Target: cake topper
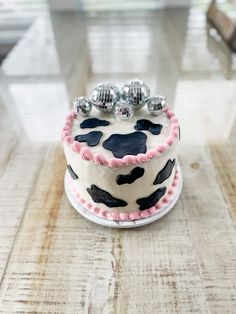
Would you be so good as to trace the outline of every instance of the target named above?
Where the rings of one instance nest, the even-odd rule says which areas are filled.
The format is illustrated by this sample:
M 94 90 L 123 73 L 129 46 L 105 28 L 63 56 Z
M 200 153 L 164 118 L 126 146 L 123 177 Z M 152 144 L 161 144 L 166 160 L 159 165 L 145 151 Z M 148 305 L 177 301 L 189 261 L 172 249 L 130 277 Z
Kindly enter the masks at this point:
M 81 97 L 77 98 L 73 101 L 74 110 L 78 115 L 85 116 L 89 114 L 93 105 L 100 111 L 106 113 L 112 113 L 117 119 L 122 120 L 127 120 L 133 116 L 135 110 L 137 110 L 146 105 L 147 105 L 149 112 L 153 115 L 158 115 L 165 111 L 166 105 L 166 99 L 162 96 L 154 96 L 150 97 L 150 90 L 146 84 L 142 81 L 136 79 L 126 84 L 121 88 L 121 92 L 116 85 L 110 83 L 106 83 L 100 84 L 94 89 L 91 99 L 85 97 Z
M 92 104 L 91 100 L 85 97 L 78 97 L 80 98 L 76 98 L 73 102 L 74 109 L 76 113 L 82 116 L 85 116 L 89 114 L 91 110 L 92 106 Z
M 137 79 L 136 79 L 127 84 L 126 83 L 122 89 L 122 97 L 123 99 L 127 99 L 131 104 L 133 104 L 135 110 L 139 109 L 140 108 L 145 105 L 145 101 L 150 95 L 150 90 L 147 85 L 143 82 Z
M 95 89 L 92 95 L 92 101 L 95 107 L 99 110 L 103 112 L 110 112 L 112 111 L 114 106 L 120 99 L 120 92 L 118 88 L 113 84 L 99 84 Z
M 118 119 L 122 120 L 126 120 L 132 117 L 134 112 L 133 107 L 133 105 L 129 103 L 125 100 L 121 100 L 115 105 L 113 110 L 114 116 Z
M 148 106 L 148 110 L 149 110 L 151 114 L 156 115 L 158 115 L 163 112 L 166 106 L 166 101 L 164 97 L 162 96 L 156 96 L 154 97 L 150 97 L 146 99 L 146 102 Z

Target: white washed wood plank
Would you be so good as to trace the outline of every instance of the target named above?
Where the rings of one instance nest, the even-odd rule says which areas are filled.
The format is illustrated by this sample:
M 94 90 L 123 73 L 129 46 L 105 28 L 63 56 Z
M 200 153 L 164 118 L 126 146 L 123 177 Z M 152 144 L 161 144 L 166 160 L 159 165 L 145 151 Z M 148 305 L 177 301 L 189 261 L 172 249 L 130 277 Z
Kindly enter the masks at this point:
M 207 313 L 207 308 L 203 291 L 196 254 L 189 235 L 188 224 L 185 214 L 183 210 L 182 201 L 179 201 L 172 212 L 159 221 L 139 229 L 130 231 L 123 231 L 120 241 L 122 246 L 120 256 L 120 258 L 117 252 L 118 258 L 117 264 L 118 272 L 114 272 L 114 279 L 117 283 L 117 298 L 114 297 L 114 313 L 188 313 L 192 312 L 201 313 Z
M 192 146 L 187 148 L 189 149 L 184 148 L 181 160 L 182 161 L 185 180 L 183 192 L 182 203 L 186 217 L 187 217 L 191 240 L 196 251 L 204 292 L 208 308 L 211 313 L 235 313 L 236 305 L 236 236 L 235 223 L 231 217 L 221 189 L 218 183 L 217 176 L 209 153 L 204 148 Z
M 0 277 L 1 279 L 14 241 L 14 239 L 21 220 L 28 197 L 29 196 L 38 171 L 43 158 L 43 156 L 45 145 L 19 142 L 14 151 L 10 155 L 2 167 L 0 182 Z
M 235 144 L 231 143 L 230 144 L 220 145 L 211 145 L 210 150 L 213 161 L 218 175 L 218 179 L 225 199 L 227 203 L 230 213 L 230 214 L 236 223 L 236 158 L 235 160 L 236 154 L 236 148 Z

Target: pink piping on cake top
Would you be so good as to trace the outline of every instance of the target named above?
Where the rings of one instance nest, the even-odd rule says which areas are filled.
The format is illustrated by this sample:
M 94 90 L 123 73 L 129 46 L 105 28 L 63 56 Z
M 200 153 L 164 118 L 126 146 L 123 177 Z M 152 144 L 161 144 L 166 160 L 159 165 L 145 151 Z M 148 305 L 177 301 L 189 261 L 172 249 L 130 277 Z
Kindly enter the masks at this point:
M 82 149 L 81 147 L 80 154 L 82 159 L 87 160 L 93 160 L 94 156 L 93 158 L 93 154 L 92 152 L 89 148 L 85 147 L 83 147 Z
M 66 118 L 66 121 L 62 131 L 62 141 L 63 141 L 72 148 L 72 150 L 80 155 L 82 159 L 94 161 L 97 164 L 107 166 L 111 168 L 115 168 L 130 164 L 137 164 L 142 163 L 151 159 L 157 156 L 158 154 L 163 153 L 170 147 L 172 146 L 176 139 L 179 135 L 179 124 L 174 112 L 167 108 L 165 110 L 166 114 L 170 121 L 171 130 L 169 135 L 166 139 L 164 143 L 158 144 L 154 149 L 150 149 L 144 154 L 138 154 L 137 156 L 129 155 L 125 156 L 122 158 L 107 158 L 101 154 L 94 154 L 89 148 L 85 147 L 82 148 L 80 144 L 72 138 L 72 130 L 73 122 L 77 115 L 74 111 L 70 112 Z
M 95 153 L 94 160 L 96 163 L 97 164 L 102 165 L 106 166 L 104 165 L 108 165 L 108 162 L 106 158 L 101 154 L 97 153 L 96 155 Z
M 87 210 L 100 217 L 105 218 L 112 220 L 119 221 L 130 221 L 148 217 L 151 216 L 159 211 L 164 207 L 165 207 L 169 204 L 172 199 L 178 184 L 179 184 L 179 173 L 177 169 L 175 175 L 175 176 L 171 186 L 165 194 L 163 198 L 157 203 L 152 207 L 148 209 L 142 211 L 138 210 L 130 213 L 114 212 L 107 211 L 97 207 L 88 202 L 82 198 L 76 189 L 73 179 L 70 180 L 71 184 L 72 191 L 77 201 L 82 204 Z
M 81 149 L 81 144 L 79 142 L 75 141 L 72 143 L 72 150 L 75 152 L 79 153 Z

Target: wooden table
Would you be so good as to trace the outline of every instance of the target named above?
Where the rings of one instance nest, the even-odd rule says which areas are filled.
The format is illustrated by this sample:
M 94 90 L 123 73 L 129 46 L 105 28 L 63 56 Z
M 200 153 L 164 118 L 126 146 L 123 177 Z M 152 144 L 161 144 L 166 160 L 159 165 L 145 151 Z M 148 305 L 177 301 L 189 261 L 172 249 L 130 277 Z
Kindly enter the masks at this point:
M 177 9 L 154 12 L 132 13 L 102 13 L 86 16 L 82 14 L 58 13 L 38 18 L 1 66 L 0 75 L 1 83 L 0 98 L 1 151 L 0 160 L 0 313 L 142 313 L 236 313 L 236 119 L 236 59 L 221 42 L 210 36 L 204 21 L 204 8 L 194 5 L 189 9 Z M 60 140 L 60 130 L 71 100 L 77 95 L 90 94 L 93 87 L 100 81 L 111 80 L 118 84 L 135 77 L 139 77 L 147 82 L 153 92 L 166 95 L 180 119 L 182 139 L 179 156 L 184 178 L 184 185 L 181 197 L 174 209 L 167 215 L 155 223 L 133 230 L 119 230 L 102 227 L 85 220 L 70 205 L 64 193 L 63 179 L 66 166 Z

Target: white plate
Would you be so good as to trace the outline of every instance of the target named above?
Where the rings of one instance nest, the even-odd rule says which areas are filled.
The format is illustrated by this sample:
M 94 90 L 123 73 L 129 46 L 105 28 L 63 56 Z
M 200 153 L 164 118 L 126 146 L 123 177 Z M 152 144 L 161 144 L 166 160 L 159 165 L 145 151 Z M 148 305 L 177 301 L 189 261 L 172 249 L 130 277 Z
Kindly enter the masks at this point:
M 179 175 L 178 186 L 176 186 L 175 192 L 170 202 L 156 213 L 149 217 L 145 218 L 141 218 L 136 220 L 130 221 L 115 221 L 100 217 L 92 213 L 83 207 L 76 199 L 73 194 L 70 187 L 69 176 L 71 175 L 66 170 L 64 183 L 65 187 L 65 191 L 68 198 L 73 207 L 83 216 L 87 219 L 93 222 L 107 227 L 118 228 L 130 228 L 139 227 L 153 222 L 159 219 L 170 211 L 173 207 L 177 201 L 180 195 L 182 189 L 183 181 L 180 167 L 181 166 L 177 165 Z

